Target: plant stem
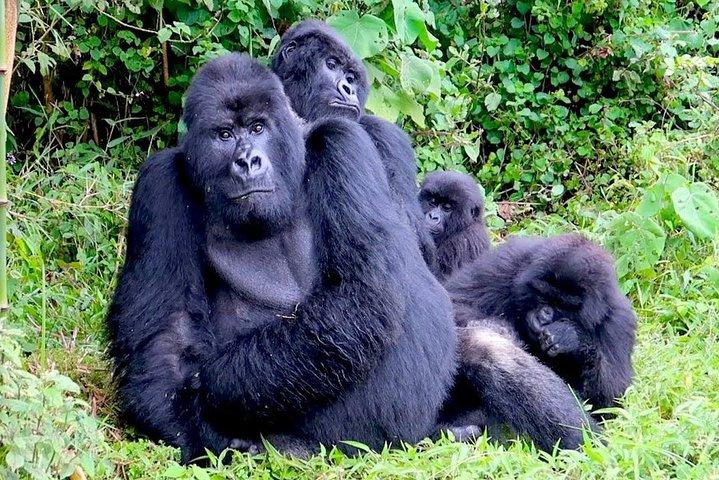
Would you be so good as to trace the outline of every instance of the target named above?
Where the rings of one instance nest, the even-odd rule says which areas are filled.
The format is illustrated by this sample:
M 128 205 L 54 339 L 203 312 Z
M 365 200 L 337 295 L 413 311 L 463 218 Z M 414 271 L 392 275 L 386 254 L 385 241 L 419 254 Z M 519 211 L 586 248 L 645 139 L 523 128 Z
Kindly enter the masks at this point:
M 9 205 L 7 194 L 7 181 L 6 174 L 7 158 L 6 153 L 7 131 L 6 117 L 12 68 L 15 46 L 15 36 L 17 25 L 17 0 L 0 0 L 0 94 L 2 98 L 0 98 L 0 319 L 6 317 L 9 309 L 7 290 L 7 213 Z
M 7 243 L 6 238 L 8 201 L 7 196 L 6 173 L 6 165 L 7 161 L 6 152 L 7 129 L 6 120 L 6 85 L 9 75 L 6 63 L 7 40 L 6 35 L 7 29 L 5 11 L 5 0 L 0 0 L 0 93 L 2 97 L 0 101 L 0 318 L 5 318 L 9 309 L 7 291 Z

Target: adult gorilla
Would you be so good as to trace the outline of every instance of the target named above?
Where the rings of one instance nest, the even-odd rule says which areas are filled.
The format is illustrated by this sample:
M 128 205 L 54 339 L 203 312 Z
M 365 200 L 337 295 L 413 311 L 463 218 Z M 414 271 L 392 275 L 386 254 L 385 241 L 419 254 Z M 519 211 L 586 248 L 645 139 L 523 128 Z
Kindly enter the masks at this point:
M 227 447 L 257 442 L 262 434 L 280 449 L 310 450 L 352 438 L 379 449 L 385 442 L 416 441 L 435 431 L 437 413 L 454 378 L 456 337 L 449 299 L 426 267 L 409 229 L 398 220 L 384 175 L 375 175 L 383 167 L 371 139 L 357 123 L 341 119 L 319 122 L 303 137 L 277 76 L 245 55 L 233 54 L 211 61 L 198 72 L 189 89 L 183 118 L 189 131 L 179 146 L 152 155 L 141 168 L 131 200 L 126 261 L 107 319 L 121 405 L 128 420 L 147 435 L 181 448 L 184 462 L 202 455 L 205 447 L 216 453 Z
M 423 215 L 417 199 L 418 189 L 416 183 L 417 167 L 413 149 L 409 137 L 397 126 L 378 117 L 366 114 L 364 108 L 369 90 L 366 72 L 362 62 L 332 28 L 319 20 L 306 20 L 295 25 L 283 35 L 278 51 L 272 62 L 272 68 L 282 81 L 287 95 L 295 112 L 308 122 L 324 118 L 342 117 L 358 121 L 372 139 L 380 155 L 393 197 L 415 232 L 425 259 L 430 267 L 434 265 L 435 245 L 424 223 Z

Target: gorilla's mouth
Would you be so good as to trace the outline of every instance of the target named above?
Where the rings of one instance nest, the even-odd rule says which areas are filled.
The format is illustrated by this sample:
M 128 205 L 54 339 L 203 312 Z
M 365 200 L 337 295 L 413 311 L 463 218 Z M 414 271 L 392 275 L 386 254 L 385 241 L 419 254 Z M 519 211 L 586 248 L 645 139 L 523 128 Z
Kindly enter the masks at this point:
M 342 102 L 344 101 L 337 100 L 333 100 L 329 102 L 329 106 L 340 108 L 352 110 L 356 115 L 360 115 L 360 109 L 358 105 L 354 103 Z
M 239 201 L 248 199 L 251 195 L 259 193 L 270 193 L 274 192 L 274 188 L 269 188 L 265 187 L 263 188 L 256 188 L 245 191 L 239 194 L 233 195 L 228 198 L 232 201 Z
M 437 237 L 443 233 L 444 229 L 439 225 L 429 225 L 428 228 L 430 233 L 433 237 Z

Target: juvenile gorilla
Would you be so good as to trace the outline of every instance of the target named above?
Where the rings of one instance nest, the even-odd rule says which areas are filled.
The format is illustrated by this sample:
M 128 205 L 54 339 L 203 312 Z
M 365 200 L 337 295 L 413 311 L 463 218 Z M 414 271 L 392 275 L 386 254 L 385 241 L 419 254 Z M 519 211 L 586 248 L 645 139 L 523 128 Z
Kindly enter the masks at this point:
M 635 340 L 636 319 L 629 300 L 620 290 L 611 256 L 602 248 L 580 235 L 568 234 L 549 238 L 514 238 L 486 253 L 451 277 L 445 285 L 454 304 L 456 320 L 459 326 L 473 326 L 478 319 L 484 319 L 482 323 L 490 322 L 516 336 L 528 347 L 530 352 L 559 375 L 596 408 L 611 406 L 617 398 L 622 396 L 631 382 L 632 370 L 631 356 Z
M 189 131 L 179 146 L 152 155 L 143 165 L 134 188 L 130 210 L 126 260 L 107 319 L 120 400 L 126 419 L 152 438 L 181 448 L 185 462 L 211 451 L 258 442 L 261 434 L 280 449 L 315 450 L 320 442 L 334 444 L 350 438 L 380 449 L 385 442 L 416 441 L 435 431 L 437 413 L 454 379 L 456 336 L 449 298 L 426 267 L 408 228 L 400 222 L 384 175 L 375 175 L 383 166 L 371 138 L 356 122 L 338 118 L 314 124 L 304 138 L 277 76 L 248 57 L 234 53 L 211 61 L 198 71 L 188 91 L 183 119 Z
M 436 247 L 435 274 L 442 283 L 462 266 L 471 262 L 491 247 L 484 219 L 484 199 L 475 181 L 470 176 L 456 172 L 432 172 L 426 176 L 422 184 L 419 195 L 420 204 L 425 216 L 425 221 Z
M 299 116 L 308 121 L 313 121 L 324 118 L 343 117 L 359 122 L 372 139 L 379 153 L 394 199 L 416 233 L 422 254 L 430 267 L 434 265 L 434 244 L 423 222 L 423 216 L 417 200 L 417 190 L 416 180 L 417 168 L 414 153 L 409 138 L 399 127 L 378 117 L 366 114 L 364 108 L 368 95 L 369 89 L 366 71 L 362 62 L 332 28 L 320 21 L 306 20 L 295 25 L 283 35 L 279 49 L 272 62 L 272 68 L 280 78 L 294 110 Z

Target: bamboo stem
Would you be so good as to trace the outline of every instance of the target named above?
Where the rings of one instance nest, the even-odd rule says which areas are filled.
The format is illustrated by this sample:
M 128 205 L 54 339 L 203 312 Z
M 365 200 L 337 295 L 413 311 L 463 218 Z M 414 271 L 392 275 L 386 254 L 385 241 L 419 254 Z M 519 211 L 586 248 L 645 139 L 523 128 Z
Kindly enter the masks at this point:
M 17 0 L 0 0 L 0 93 L 1 97 L 0 102 L 0 318 L 6 317 L 9 309 L 7 290 L 7 242 L 6 238 L 7 226 L 7 214 L 9 206 L 7 195 L 7 177 L 6 173 L 7 159 L 6 151 L 7 133 L 6 117 L 15 47 L 15 37 L 17 25 Z

